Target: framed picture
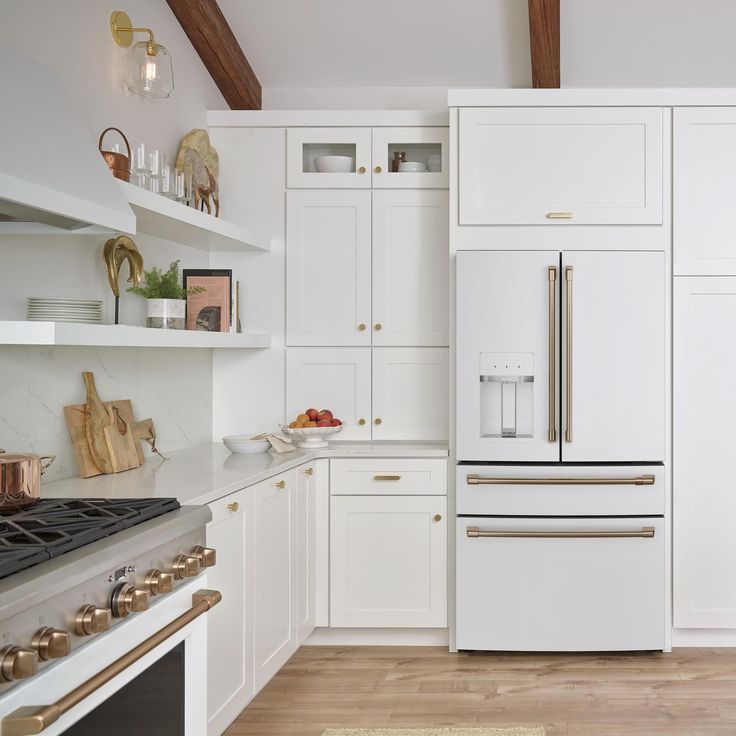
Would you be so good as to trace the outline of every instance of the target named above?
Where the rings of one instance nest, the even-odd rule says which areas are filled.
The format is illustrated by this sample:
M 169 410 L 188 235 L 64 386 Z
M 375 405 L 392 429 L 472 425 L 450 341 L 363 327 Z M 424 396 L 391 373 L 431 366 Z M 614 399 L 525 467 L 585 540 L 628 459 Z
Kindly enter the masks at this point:
M 218 332 L 230 332 L 230 327 L 232 296 L 232 271 L 228 269 L 183 269 L 183 285 L 185 289 L 200 287 L 200 292 L 186 296 L 186 329 L 191 330 Z

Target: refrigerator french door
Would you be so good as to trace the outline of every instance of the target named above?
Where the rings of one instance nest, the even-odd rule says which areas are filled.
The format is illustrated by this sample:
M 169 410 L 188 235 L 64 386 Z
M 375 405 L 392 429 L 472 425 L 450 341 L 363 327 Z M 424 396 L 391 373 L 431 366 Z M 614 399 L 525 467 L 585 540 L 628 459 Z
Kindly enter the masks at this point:
M 641 251 L 460 251 L 457 256 L 457 460 L 483 462 L 662 462 L 665 450 L 665 293 L 666 271 L 664 253 Z

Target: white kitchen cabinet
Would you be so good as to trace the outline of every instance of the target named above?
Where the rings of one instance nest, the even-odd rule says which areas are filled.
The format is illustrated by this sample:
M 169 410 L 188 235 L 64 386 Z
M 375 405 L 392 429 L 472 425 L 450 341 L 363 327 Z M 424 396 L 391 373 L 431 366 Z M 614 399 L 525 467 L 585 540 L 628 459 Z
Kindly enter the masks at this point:
M 292 188 L 371 188 L 371 129 L 357 127 L 287 128 L 287 187 Z M 340 156 L 350 159 L 347 173 L 317 172 L 315 159 L 324 156 Z
M 385 497 L 381 496 L 332 496 L 331 501 L 331 527 L 330 626 L 335 627 L 443 627 L 447 625 L 447 534 L 446 497 L 432 496 Z
M 298 600 L 296 500 L 297 477 L 295 469 L 256 484 L 252 490 L 254 501 L 254 584 L 252 590 L 252 598 L 254 613 L 254 648 L 255 660 L 254 671 L 256 693 L 272 678 L 298 648 Z
M 661 224 L 663 196 L 663 112 L 661 108 L 602 108 L 570 107 L 516 108 L 462 108 L 459 113 L 459 225 L 490 225 Z
M 449 372 L 449 350 L 445 348 L 410 348 L 376 348 L 372 351 L 373 361 L 373 428 L 372 439 L 377 440 L 446 440 L 448 436 Z
M 666 278 L 665 254 L 661 252 L 597 252 L 582 251 L 562 253 L 562 460 L 606 462 L 661 461 L 665 460 L 666 406 Z M 569 337 L 572 362 L 567 361 Z
M 373 346 L 448 346 L 448 288 L 449 236 L 448 213 L 449 199 L 446 191 L 408 190 L 373 191 L 372 285 Z
M 296 468 L 297 480 L 295 492 L 296 503 L 297 571 L 297 641 L 300 646 L 314 630 L 316 623 L 317 533 L 317 485 L 316 462 Z
M 449 184 L 449 132 L 447 127 L 377 127 L 372 129 L 372 187 L 377 188 L 447 188 Z M 404 161 L 424 164 L 427 170 L 420 172 L 394 171 L 393 163 L 397 154 L 405 154 Z
M 731 107 L 691 107 L 675 109 L 673 115 L 673 225 L 674 274 L 679 275 L 736 275 L 736 207 L 736 109 Z
M 343 440 L 366 440 L 371 438 L 371 350 L 366 348 L 288 348 L 286 359 L 286 420 L 292 421 L 298 414 L 311 407 L 319 409 L 328 408 L 343 421 L 343 429 L 339 436 Z
M 371 192 L 348 190 L 302 191 L 289 191 L 287 195 L 286 276 L 287 288 L 287 345 L 322 345 L 369 346 L 371 342 Z
M 675 279 L 674 292 L 674 434 L 673 455 L 674 583 L 674 626 L 678 628 L 736 628 L 736 544 L 733 531 L 733 520 L 736 515 L 736 496 L 733 491 L 733 456 L 736 445 L 736 391 L 733 386 L 736 375 L 736 340 L 733 335 L 736 322 L 736 277 L 689 277 Z
M 211 588 L 222 591 L 223 600 L 208 614 L 207 680 L 208 736 L 219 736 L 240 713 L 255 694 L 253 632 L 253 494 L 251 489 L 245 489 L 210 504 L 212 519 L 207 528 L 207 544 L 217 551 L 217 564 L 208 570 L 208 583 Z

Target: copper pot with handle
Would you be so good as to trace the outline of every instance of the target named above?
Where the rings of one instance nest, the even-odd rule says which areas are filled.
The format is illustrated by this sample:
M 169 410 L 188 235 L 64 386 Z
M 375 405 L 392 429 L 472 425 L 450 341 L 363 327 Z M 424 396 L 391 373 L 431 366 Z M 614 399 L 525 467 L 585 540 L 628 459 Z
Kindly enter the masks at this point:
M 32 504 L 40 499 L 41 476 L 54 460 L 56 456 L 43 456 L 32 453 L 7 453 L 0 448 L 0 514 L 12 513 Z

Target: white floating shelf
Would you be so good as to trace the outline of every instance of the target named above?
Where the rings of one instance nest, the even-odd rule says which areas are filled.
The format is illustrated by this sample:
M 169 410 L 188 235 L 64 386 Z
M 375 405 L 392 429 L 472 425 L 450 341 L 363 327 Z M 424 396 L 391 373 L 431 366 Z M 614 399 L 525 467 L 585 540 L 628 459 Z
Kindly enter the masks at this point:
M 264 235 L 185 205 L 126 182 L 118 180 L 118 184 L 125 195 L 136 216 L 136 229 L 138 233 L 146 233 L 180 244 L 208 251 L 270 251 L 270 239 Z
M 30 321 L 0 321 L 0 344 L 9 345 L 144 347 L 175 348 L 227 348 L 232 349 L 255 348 L 268 348 L 271 344 L 271 337 L 267 334 L 241 333 L 237 334 L 200 331 L 160 329 L 122 325 L 105 325 L 74 323 Z

